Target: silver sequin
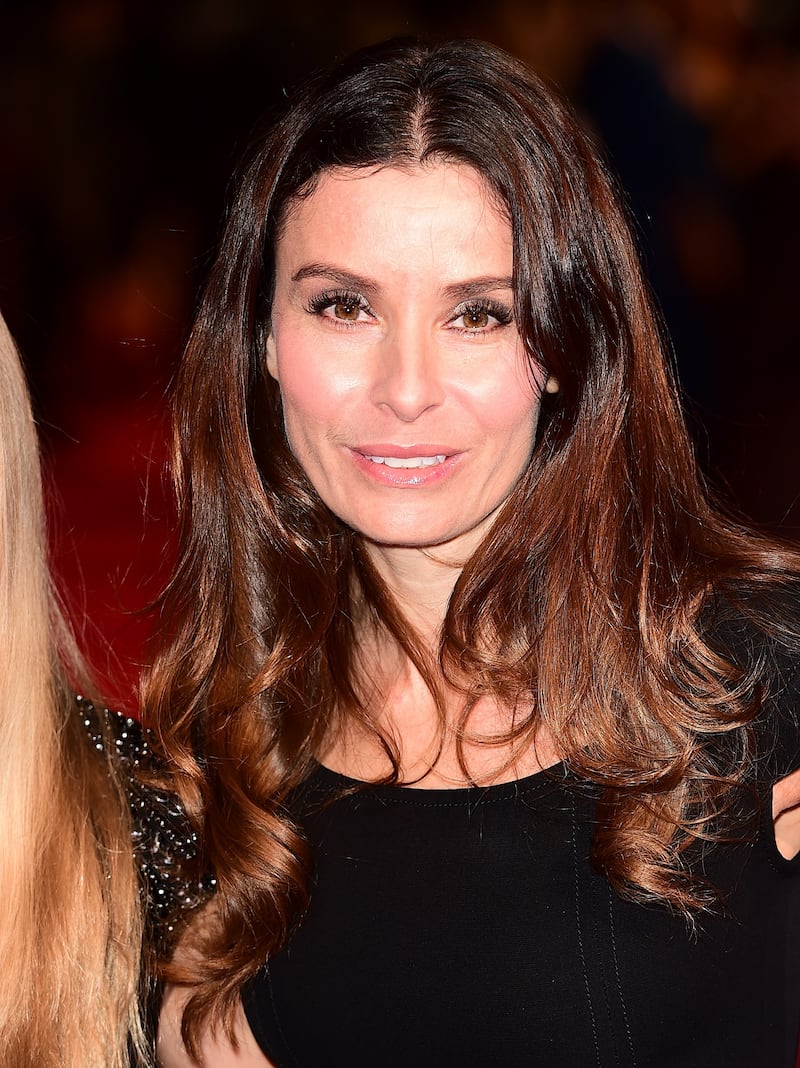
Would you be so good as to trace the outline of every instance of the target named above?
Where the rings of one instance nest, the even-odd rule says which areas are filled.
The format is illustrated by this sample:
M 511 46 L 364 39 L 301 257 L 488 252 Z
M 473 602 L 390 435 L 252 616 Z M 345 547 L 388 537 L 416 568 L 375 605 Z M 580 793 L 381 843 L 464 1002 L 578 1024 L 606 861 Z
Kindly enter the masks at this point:
M 131 813 L 133 848 L 138 863 L 146 909 L 156 940 L 167 940 L 188 912 L 200 905 L 214 890 L 216 883 L 213 875 L 207 874 L 198 878 L 186 874 L 196 868 L 199 849 L 197 836 L 176 796 L 140 781 L 137 772 L 157 770 L 157 762 L 148 743 L 148 732 L 134 719 L 107 709 L 99 710 L 83 696 L 77 696 L 77 705 L 94 749 L 103 752 L 107 744 L 115 747 Z

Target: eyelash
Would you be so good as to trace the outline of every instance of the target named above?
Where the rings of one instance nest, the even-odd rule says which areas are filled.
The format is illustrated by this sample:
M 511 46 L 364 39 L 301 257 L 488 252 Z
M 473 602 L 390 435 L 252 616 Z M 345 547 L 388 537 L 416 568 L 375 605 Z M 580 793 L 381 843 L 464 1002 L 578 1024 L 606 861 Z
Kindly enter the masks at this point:
M 465 316 L 480 314 L 485 314 L 496 320 L 495 324 L 489 324 L 484 327 L 453 327 L 457 332 L 467 335 L 474 335 L 491 332 L 495 329 L 509 325 L 513 320 L 513 313 L 508 306 L 489 299 L 480 299 L 460 305 L 454 312 L 451 323 Z
M 453 323 L 464 316 L 480 314 L 485 314 L 497 321 L 484 327 L 451 327 L 458 333 L 468 336 L 473 336 L 491 332 L 495 329 L 509 325 L 513 320 L 513 312 L 508 306 L 489 299 L 480 299 L 459 305 L 448 322 Z M 371 316 L 375 316 L 369 304 L 363 296 L 355 292 L 344 290 L 327 290 L 309 299 L 307 306 L 308 312 L 319 316 L 337 304 L 351 305 Z M 328 316 L 338 327 L 349 328 L 357 325 L 358 320 L 347 320 L 332 316 Z
M 374 316 L 371 308 L 365 298 L 358 293 L 342 290 L 328 290 L 313 297 L 308 301 L 307 309 L 311 314 L 320 315 L 337 304 L 352 305 L 364 312 Z M 356 325 L 356 321 L 350 321 L 332 316 L 328 316 L 336 325 L 348 328 Z

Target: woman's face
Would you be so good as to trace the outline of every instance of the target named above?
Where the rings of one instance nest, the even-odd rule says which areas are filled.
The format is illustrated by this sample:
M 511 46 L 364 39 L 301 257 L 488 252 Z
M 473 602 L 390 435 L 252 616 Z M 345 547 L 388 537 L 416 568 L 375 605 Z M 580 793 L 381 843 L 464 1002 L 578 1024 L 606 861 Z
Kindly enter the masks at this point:
M 338 169 L 324 173 L 312 195 L 293 205 L 277 242 L 275 294 L 267 366 L 280 386 L 288 444 L 321 498 L 340 519 L 374 543 L 386 546 L 453 546 L 452 559 L 466 559 L 529 464 L 545 373 L 532 375 L 513 317 L 511 226 L 479 174 L 465 165 L 439 163 L 405 169 Z

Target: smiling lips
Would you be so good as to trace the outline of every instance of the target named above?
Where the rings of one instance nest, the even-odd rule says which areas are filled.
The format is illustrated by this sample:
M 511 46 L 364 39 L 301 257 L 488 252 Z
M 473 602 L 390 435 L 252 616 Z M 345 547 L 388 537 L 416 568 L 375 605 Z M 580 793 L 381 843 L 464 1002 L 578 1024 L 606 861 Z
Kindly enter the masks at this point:
M 367 459 L 376 464 L 383 464 L 388 467 L 398 469 L 408 469 L 428 467 L 432 467 L 443 463 L 446 458 L 446 454 L 440 454 L 429 456 L 410 456 L 406 457 L 367 455 L 365 454 Z
M 402 446 L 376 442 L 351 448 L 351 455 L 364 473 L 379 484 L 397 487 L 410 486 L 420 486 L 437 483 L 451 473 L 458 460 L 459 453 L 443 447 L 441 443 L 420 443 L 413 446 Z

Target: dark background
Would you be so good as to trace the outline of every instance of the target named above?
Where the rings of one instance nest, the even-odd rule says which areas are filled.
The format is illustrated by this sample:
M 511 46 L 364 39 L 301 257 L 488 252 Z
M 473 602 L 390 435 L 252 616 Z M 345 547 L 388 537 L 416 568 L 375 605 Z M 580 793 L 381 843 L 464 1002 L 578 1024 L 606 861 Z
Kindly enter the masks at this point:
M 88 618 L 85 634 L 111 700 L 129 705 L 149 620 L 133 613 L 154 595 L 168 570 L 173 524 L 165 478 L 165 395 L 219 229 L 229 178 L 259 118 L 302 74 L 361 45 L 396 33 L 487 38 L 522 56 L 570 97 L 603 141 L 627 191 L 650 276 L 669 326 L 700 460 L 734 506 L 756 522 L 794 537 L 800 532 L 798 403 L 800 339 L 800 11 L 795 0 L 502 0 L 491 5 L 466 2 L 290 3 L 280 6 L 253 0 L 19 0 L 4 2 L 0 14 L 0 306 L 20 346 L 32 383 L 54 503 L 53 546 L 56 566 L 76 618 Z

